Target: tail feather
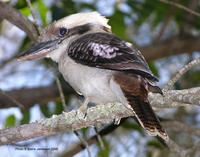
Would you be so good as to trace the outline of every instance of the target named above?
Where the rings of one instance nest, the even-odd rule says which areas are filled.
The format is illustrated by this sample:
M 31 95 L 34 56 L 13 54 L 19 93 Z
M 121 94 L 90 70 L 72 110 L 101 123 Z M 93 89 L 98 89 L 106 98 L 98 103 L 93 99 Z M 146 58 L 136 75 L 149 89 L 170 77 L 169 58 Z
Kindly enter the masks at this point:
M 159 120 L 156 116 L 148 100 L 148 93 L 149 91 L 163 94 L 159 87 L 155 86 L 154 84 L 150 83 L 150 81 L 138 75 L 126 75 L 122 73 L 117 73 L 115 76 L 115 81 L 119 84 L 124 95 L 128 103 L 132 108 L 135 115 L 135 116 L 143 128 L 146 129 L 149 134 L 154 136 L 158 136 L 162 138 L 162 139 L 166 141 L 168 140 L 168 136 L 167 134 L 160 124 Z
M 132 108 L 138 121 L 143 128 L 147 131 L 147 133 L 153 136 L 158 136 L 165 140 L 169 139 L 167 134 L 160 124 L 160 122 L 156 115 L 155 114 L 148 101 L 146 102 L 145 102 L 139 98 L 141 97 L 134 96 L 129 94 L 125 94 L 129 103 L 129 104 Z

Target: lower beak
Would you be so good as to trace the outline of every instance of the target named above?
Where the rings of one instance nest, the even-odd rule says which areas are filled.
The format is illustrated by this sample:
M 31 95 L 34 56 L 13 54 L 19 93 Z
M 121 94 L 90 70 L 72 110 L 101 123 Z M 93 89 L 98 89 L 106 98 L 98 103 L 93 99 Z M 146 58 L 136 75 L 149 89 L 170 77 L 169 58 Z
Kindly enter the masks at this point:
M 35 45 L 25 52 L 20 56 L 18 58 L 19 61 L 33 60 L 37 60 L 43 58 L 52 51 L 56 49 L 58 47 L 59 41 L 58 39 L 54 39 L 56 40 L 52 40 L 44 42 L 39 43 Z

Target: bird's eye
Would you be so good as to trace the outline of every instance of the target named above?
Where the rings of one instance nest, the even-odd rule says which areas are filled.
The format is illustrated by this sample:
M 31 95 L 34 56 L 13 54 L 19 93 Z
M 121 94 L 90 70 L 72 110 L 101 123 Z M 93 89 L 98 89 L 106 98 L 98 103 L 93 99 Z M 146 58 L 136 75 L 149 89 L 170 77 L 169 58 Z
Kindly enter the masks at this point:
M 68 30 L 66 28 L 62 27 L 59 29 L 59 36 L 62 37 L 66 34 Z

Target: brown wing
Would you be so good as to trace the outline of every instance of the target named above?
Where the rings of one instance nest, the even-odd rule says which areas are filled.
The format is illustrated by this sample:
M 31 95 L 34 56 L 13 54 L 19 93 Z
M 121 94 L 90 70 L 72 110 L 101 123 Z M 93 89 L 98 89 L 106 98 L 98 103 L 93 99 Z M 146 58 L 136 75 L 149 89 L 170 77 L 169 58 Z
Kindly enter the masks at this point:
M 102 33 L 98 32 L 100 33 L 92 33 L 84 35 L 71 43 L 69 46 L 68 51 L 68 55 L 76 62 L 85 65 L 98 68 L 107 69 L 118 71 L 122 71 L 127 73 L 131 73 L 140 75 L 153 81 L 158 81 L 158 79 L 153 75 L 148 66 L 144 58 L 138 50 L 126 42 L 120 39 L 112 34 L 106 33 Z
M 116 73 L 114 77 L 115 77 L 115 81 L 119 84 L 129 104 L 132 108 L 135 115 L 137 119 L 143 128 L 146 129 L 149 134 L 154 136 L 158 136 L 165 140 L 169 139 L 168 138 L 167 134 L 160 124 L 159 120 L 156 116 L 148 100 L 148 90 L 154 90 L 159 88 L 155 86 L 155 88 L 145 79 L 138 75 L 129 75 L 121 73 Z

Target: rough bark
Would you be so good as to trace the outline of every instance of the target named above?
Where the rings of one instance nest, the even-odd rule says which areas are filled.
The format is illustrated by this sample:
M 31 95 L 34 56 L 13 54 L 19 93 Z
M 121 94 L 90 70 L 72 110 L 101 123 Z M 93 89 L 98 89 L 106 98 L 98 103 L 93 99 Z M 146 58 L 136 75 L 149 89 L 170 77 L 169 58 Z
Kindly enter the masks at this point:
M 125 107 L 124 105 L 117 103 L 116 104 L 112 104 L 100 105 L 88 109 L 87 115 L 85 118 L 85 115 L 80 112 L 74 111 L 69 112 L 67 113 L 63 112 L 63 114 L 56 116 L 56 115 L 51 118 L 41 120 L 37 122 L 32 123 L 23 125 L 17 127 L 0 130 L 0 145 L 8 144 L 12 144 L 21 141 L 43 136 L 48 136 L 53 135 L 57 133 L 64 132 L 69 132 L 83 128 L 100 124 L 104 124 L 109 123 L 116 118 L 121 118 L 131 116 L 133 116 L 133 112 Z
M 9 144 L 34 138 L 44 136 L 48 136 L 53 135 L 57 133 L 64 132 L 68 132 L 95 125 L 109 123 L 115 119 L 119 119 L 127 117 L 133 116 L 133 112 L 129 109 L 128 109 L 123 105 L 121 103 L 98 105 L 89 109 L 85 118 L 83 113 L 75 111 L 73 111 L 56 116 L 54 116 L 51 118 L 40 120 L 40 121 L 16 127 L 5 129 L 0 130 L 0 145 Z M 174 90 L 166 92 L 164 97 L 160 95 L 156 94 L 150 94 L 149 98 L 152 106 L 155 107 L 160 107 L 162 108 L 184 106 L 186 105 L 193 104 L 200 105 L 200 88 L 192 88 L 192 89 L 176 91 Z
M 33 88 L 27 88 L 9 91 L 8 92 L 4 92 L 5 94 L 0 93 L 0 108 L 18 107 L 17 106 L 17 104 L 11 99 L 13 99 L 20 103 L 21 104 L 23 104 L 25 108 L 29 108 L 35 104 L 37 103 L 44 104 L 49 102 L 50 101 L 55 101 L 58 97 L 59 99 L 59 93 L 58 89 L 56 85 L 50 85 L 52 86 Z M 200 88 L 190 88 L 192 89 L 178 90 L 170 90 L 165 93 L 165 97 L 163 97 L 159 94 L 155 94 L 151 93 L 149 95 L 149 99 L 151 103 L 154 107 L 161 108 L 173 107 L 182 106 L 186 106 L 190 104 L 193 104 L 200 105 L 200 96 L 199 98 L 200 92 Z M 73 94 L 74 92 L 69 86 L 65 85 L 63 85 L 64 94 L 66 95 Z M 4 95 L 6 94 L 7 96 Z
M 47 119 L 41 120 L 40 121 L 16 127 L 5 129 L 0 130 L 0 145 L 16 143 L 17 142 L 43 136 L 48 136 L 56 134 L 60 132 L 64 132 L 68 131 L 77 130 L 81 128 L 92 126 L 101 123 L 107 123 L 111 121 L 116 118 L 118 119 L 124 117 L 133 116 L 132 112 L 126 108 L 121 104 L 116 103 L 116 104 L 99 105 L 88 110 L 88 113 L 86 118 L 79 112 L 73 111 Z M 174 55 L 185 53 L 192 53 L 200 50 L 200 37 L 176 36 L 164 41 L 151 45 L 141 48 L 139 48 L 142 52 L 148 61 L 154 60 Z M 28 108 L 38 102 L 42 104 L 55 99 L 59 96 L 59 92 L 56 86 L 53 85 L 48 87 L 41 87 L 33 89 L 25 89 L 15 90 L 8 92 L 0 92 L 0 108 L 4 108 L 18 106 L 22 105 Z M 158 94 L 149 94 L 149 99 L 153 107 L 158 108 L 163 108 L 196 105 L 200 105 L 200 88 L 191 88 L 193 89 L 181 90 L 179 91 L 175 90 L 171 90 L 166 92 L 164 97 Z M 38 32 L 34 24 L 15 9 L 8 5 L 0 1 L 0 21 L 5 19 L 12 23 L 24 31 L 25 31 L 32 41 L 36 41 Z M 169 145 L 176 151 L 183 156 L 187 156 L 187 151 L 182 151 L 182 149 L 172 141 L 169 141 Z M 194 132 L 194 129 L 191 129 L 189 126 L 181 125 L 179 126 L 186 132 L 192 133 L 197 136 L 199 136 L 199 130 Z M 72 89 L 68 88 L 64 88 L 64 93 L 67 94 L 73 93 Z M 177 123 L 174 124 L 175 128 L 178 128 Z M 164 124 L 167 125 L 172 125 L 172 123 Z

